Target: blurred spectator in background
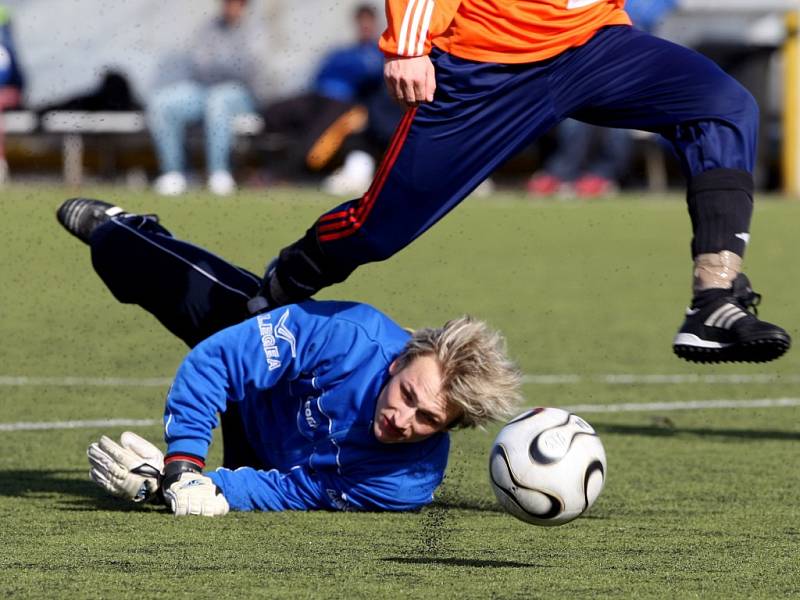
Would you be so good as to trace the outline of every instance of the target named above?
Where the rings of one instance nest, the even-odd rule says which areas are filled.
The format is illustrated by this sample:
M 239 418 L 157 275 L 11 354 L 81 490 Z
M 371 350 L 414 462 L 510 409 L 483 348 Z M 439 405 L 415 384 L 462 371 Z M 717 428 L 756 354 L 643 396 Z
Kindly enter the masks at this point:
M 631 153 L 632 140 L 628 130 L 598 127 L 572 119 L 567 119 L 558 125 L 555 131 L 556 149 L 544 163 L 543 169 L 533 174 L 527 184 L 527 191 L 531 196 L 540 197 L 558 196 L 567 197 L 591 198 L 615 194 L 618 190 L 620 181 L 628 166 Z
M 379 28 L 376 10 L 371 4 L 361 4 L 354 10 L 355 41 L 350 45 L 332 50 L 323 58 L 312 83 L 312 89 L 309 93 L 279 101 L 268 106 L 263 110 L 266 131 L 283 134 L 291 145 L 286 156 L 285 175 L 296 175 L 306 171 L 318 172 L 327 167 L 336 156 L 346 154 L 343 167 L 323 182 L 323 188 L 332 193 L 347 195 L 363 193 L 369 185 L 375 168 L 375 157 L 383 151 L 403 113 L 403 109 L 389 98 L 383 82 L 384 57 L 377 45 Z
M 184 137 L 188 124 L 201 122 L 204 128 L 206 165 L 209 190 L 218 195 L 229 195 L 237 189 L 230 169 L 230 155 L 233 138 L 232 121 L 235 116 L 253 111 L 256 103 L 253 93 L 260 63 L 259 42 L 260 33 L 256 27 L 246 21 L 246 0 L 222 0 L 221 14 L 198 31 L 188 50 L 188 71 L 185 79 L 165 87 L 154 94 L 147 107 L 149 125 L 156 146 L 161 172 L 155 183 L 155 191 L 165 195 L 179 195 L 187 189 Z
M 9 171 L 7 162 L 5 158 L 5 149 L 2 116 L 2 112 L 6 110 L 20 107 L 22 103 L 22 96 L 24 85 L 24 79 L 18 61 L 12 35 L 10 13 L 5 6 L 0 5 L 0 185 L 6 183 L 9 177 Z
M 677 7 L 677 0 L 628 0 L 625 5 L 625 9 L 636 28 L 652 33 L 664 18 Z
M 533 174 L 527 184 L 528 193 L 534 197 L 565 196 L 576 196 L 580 198 L 592 198 L 614 194 L 619 190 L 620 182 L 628 168 L 632 152 L 633 142 L 630 131 L 623 129 L 598 127 L 573 119 L 566 119 L 556 129 L 556 149 L 544 164 L 543 169 Z M 627 0 L 625 8 L 636 28 L 651 32 L 665 16 L 675 8 L 678 0 Z
M 387 88 L 383 85 L 364 101 L 367 111 L 367 123 L 364 129 L 346 138 L 342 145 L 343 165 L 322 181 L 322 189 L 329 194 L 352 197 L 363 194 L 372 182 L 377 160 L 382 156 L 396 128 L 406 110 L 388 96 Z

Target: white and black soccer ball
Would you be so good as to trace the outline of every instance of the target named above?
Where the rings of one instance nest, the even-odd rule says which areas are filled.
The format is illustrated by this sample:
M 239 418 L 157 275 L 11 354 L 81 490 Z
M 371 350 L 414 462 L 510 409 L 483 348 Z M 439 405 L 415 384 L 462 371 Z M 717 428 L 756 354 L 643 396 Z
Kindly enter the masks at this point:
M 516 417 L 501 429 L 492 448 L 489 467 L 491 485 L 500 504 L 512 515 L 524 521 L 538 525 L 551 526 L 567 523 L 584 513 L 595 501 L 603 488 L 607 471 L 606 455 L 601 440 L 591 425 L 578 416 L 557 408 L 535 408 Z

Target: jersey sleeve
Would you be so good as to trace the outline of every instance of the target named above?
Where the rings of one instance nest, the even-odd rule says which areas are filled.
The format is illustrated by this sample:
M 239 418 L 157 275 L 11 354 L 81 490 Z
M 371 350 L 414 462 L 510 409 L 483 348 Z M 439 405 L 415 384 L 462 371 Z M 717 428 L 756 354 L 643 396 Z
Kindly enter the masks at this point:
M 218 424 L 217 414 L 225 411 L 228 402 L 241 401 L 249 393 L 259 390 L 267 390 L 284 378 L 293 378 L 303 371 L 312 370 L 321 359 L 320 353 L 331 330 L 330 319 L 305 311 L 301 306 L 291 305 L 255 317 L 220 332 L 203 341 L 189 353 L 179 368 L 166 400 L 164 419 L 168 455 L 185 454 L 205 460 L 212 437 L 212 431 Z
M 379 42 L 380 49 L 388 56 L 402 56 L 409 57 L 427 55 L 431 50 L 431 39 L 443 33 L 450 25 L 462 0 L 386 0 L 387 26 Z
M 298 466 L 283 474 L 275 469 L 267 471 L 244 467 L 234 470 L 220 468 L 207 474 L 222 491 L 232 510 L 246 511 L 317 510 L 350 511 L 409 511 L 421 508 L 433 500 L 433 492 L 441 481 L 441 476 L 422 480 L 406 474 L 376 476 L 364 480 L 350 481 L 346 478 L 319 473 L 311 473 L 308 467 Z
M 395 462 L 380 453 L 365 458 L 355 472 L 344 475 L 310 470 L 307 466 L 298 466 L 285 473 L 274 470 L 264 471 L 246 467 L 233 470 L 222 468 L 208 474 L 221 489 L 232 509 L 242 511 L 313 510 L 366 511 L 407 511 L 419 509 L 432 501 L 434 491 L 442 482 L 449 450 L 449 435 L 440 433 L 435 439 L 428 440 L 413 448 L 402 462 Z

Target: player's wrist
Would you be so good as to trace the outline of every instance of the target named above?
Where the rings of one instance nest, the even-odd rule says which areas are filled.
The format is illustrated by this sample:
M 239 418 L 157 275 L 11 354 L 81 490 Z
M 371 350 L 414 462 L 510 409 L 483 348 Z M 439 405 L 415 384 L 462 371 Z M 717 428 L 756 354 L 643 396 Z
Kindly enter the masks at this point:
M 201 473 L 205 463 L 201 457 L 183 454 L 172 454 L 165 457 L 165 466 L 161 489 L 162 497 L 165 505 L 177 516 L 197 515 L 210 516 L 220 516 L 225 514 L 229 511 L 230 507 L 220 487 L 216 485 L 215 480 Z
M 205 466 L 205 462 L 203 458 L 194 455 L 183 453 L 173 453 L 165 457 L 164 462 L 164 469 L 161 484 L 162 490 L 167 489 L 174 483 L 179 480 L 182 474 L 187 472 L 192 473 L 202 473 Z

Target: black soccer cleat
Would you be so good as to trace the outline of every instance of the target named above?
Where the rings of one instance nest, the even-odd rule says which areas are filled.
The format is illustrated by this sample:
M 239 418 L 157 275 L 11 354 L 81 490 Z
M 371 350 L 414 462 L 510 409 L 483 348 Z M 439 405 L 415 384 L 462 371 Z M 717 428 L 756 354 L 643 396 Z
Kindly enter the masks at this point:
M 691 307 L 686 310 L 686 318 L 673 342 L 673 350 L 678 357 L 695 363 L 748 362 L 759 363 L 772 361 L 780 357 L 790 348 L 791 339 L 787 332 L 780 327 L 757 318 L 757 308 L 762 296 L 753 291 L 747 277 L 740 273 L 734 281 L 731 290 L 707 290 L 695 296 Z
M 101 200 L 82 198 L 73 198 L 65 201 L 59 208 L 56 214 L 58 220 L 65 229 L 85 243 L 89 243 L 90 236 L 96 228 L 109 220 L 114 216 L 127 214 L 122 208 Z

